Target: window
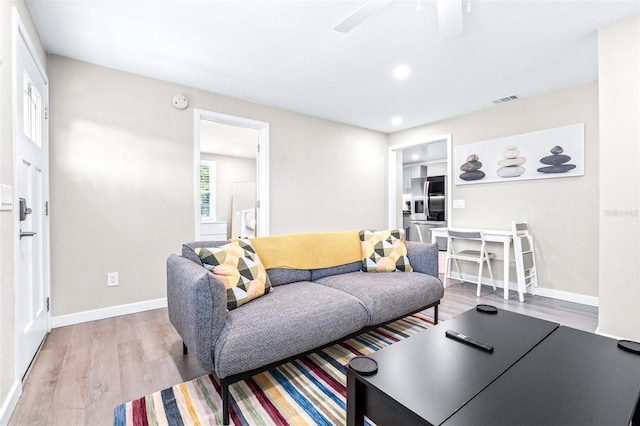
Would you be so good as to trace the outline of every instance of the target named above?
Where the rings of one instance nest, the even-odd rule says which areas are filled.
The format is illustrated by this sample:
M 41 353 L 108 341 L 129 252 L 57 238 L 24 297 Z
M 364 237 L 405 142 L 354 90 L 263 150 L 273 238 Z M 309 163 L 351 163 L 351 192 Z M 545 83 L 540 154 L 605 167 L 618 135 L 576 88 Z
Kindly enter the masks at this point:
M 41 95 L 40 95 L 28 74 L 24 71 L 23 82 L 23 133 L 40 148 L 42 146 L 41 133 L 42 123 L 41 119 L 42 107 Z
M 215 161 L 201 161 L 200 166 L 200 182 L 201 200 L 200 213 L 202 222 L 210 222 L 216 220 L 216 200 L 215 187 L 216 165 Z

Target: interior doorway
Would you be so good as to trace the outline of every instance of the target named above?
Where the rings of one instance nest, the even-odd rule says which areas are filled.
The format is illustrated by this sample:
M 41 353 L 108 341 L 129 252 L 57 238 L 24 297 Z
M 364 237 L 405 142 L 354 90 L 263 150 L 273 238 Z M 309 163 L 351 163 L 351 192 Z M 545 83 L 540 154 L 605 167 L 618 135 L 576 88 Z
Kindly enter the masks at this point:
M 411 212 L 410 203 L 412 202 L 411 195 L 411 176 L 407 175 L 408 169 L 424 170 L 424 177 L 435 175 L 444 175 L 445 195 L 445 215 L 446 226 L 452 226 L 451 220 L 452 198 L 452 179 L 446 178 L 450 175 L 452 156 L 451 134 L 447 134 L 420 141 L 389 147 L 388 213 L 388 225 L 390 229 L 405 228 L 407 211 Z M 431 240 L 428 236 L 423 236 L 423 239 Z M 433 173 L 428 174 L 429 168 Z M 427 204 L 427 199 L 422 201 Z
M 195 110 L 194 176 L 195 188 L 195 240 L 228 239 L 226 238 L 262 236 L 269 234 L 269 197 L 268 192 L 269 172 L 268 168 L 269 148 L 269 124 L 244 118 L 202 110 Z

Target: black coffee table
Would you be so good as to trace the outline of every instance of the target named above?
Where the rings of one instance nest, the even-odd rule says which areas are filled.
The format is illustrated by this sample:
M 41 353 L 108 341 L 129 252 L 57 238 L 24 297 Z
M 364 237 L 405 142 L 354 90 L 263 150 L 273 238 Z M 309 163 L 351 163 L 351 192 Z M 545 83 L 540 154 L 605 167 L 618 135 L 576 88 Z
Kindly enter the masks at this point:
M 635 426 L 640 424 L 640 356 L 624 351 L 617 347 L 617 340 L 561 326 L 544 340 L 539 345 L 444 423 L 444 425 L 512 425 L 516 423 L 534 425 L 628 425 L 633 416 Z
M 453 319 L 371 354 L 378 364 L 378 372 L 372 376 L 362 376 L 347 367 L 347 425 L 362 425 L 365 415 L 378 425 L 417 424 L 425 425 L 456 424 L 524 424 L 528 422 L 526 406 L 531 407 L 531 412 L 546 413 L 543 417 L 532 417 L 531 424 L 571 424 L 573 419 L 589 419 L 596 402 L 601 408 L 598 412 L 617 411 L 607 420 L 631 419 L 640 395 L 640 356 L 617 349 L 615 340 L 563 327 L 558 324 L 502 310 L 494 315 L 477 312 L 474 308 Z M 445 330 L 453 330 L 494 345 L 494 352 L 488 353 L 445 337 Z M 541 397 L 552 382 L 558 393 L 553 399 Z M 601 374 L 594 374 L 592 369 L 599 369 L 601 364 L 621 366 L 609 368 Z M 572 362 L 582 351 L 589 351 L 594 356 L 582 357 L 583 362 Z M 561 384 L 549 380 L 558 378 L 559 371 L 566 372 Z M 551 365 L 548 357 L 551 352 L 556 354 Z M 612 425 L 625 423 L 605 422 Z M 627 373 L 636 366 L 635 372 Z M 605 382 L 606 389 L 600 387 Z M 585 400 L 589 406 L 583 406 Z

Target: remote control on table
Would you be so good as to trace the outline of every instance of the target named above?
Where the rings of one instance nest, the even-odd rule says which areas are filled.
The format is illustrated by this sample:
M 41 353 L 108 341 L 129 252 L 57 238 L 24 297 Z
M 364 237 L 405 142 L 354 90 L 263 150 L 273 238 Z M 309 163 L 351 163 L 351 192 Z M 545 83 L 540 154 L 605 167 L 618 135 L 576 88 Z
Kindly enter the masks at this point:
M 486 343 L 481 341 L 465 335 L 448 329 L 445 333 L 446 337 L 450 338 L 455 340 L 475 347 L 482 350 L 489 352 L 493 352 L 494 348 L 490 345 Z

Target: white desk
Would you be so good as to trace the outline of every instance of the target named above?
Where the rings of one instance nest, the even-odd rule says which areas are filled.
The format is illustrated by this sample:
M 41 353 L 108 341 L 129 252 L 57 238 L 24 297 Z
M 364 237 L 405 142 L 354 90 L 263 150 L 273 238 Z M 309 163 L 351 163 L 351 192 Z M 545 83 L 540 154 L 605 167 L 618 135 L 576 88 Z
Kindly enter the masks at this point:
M 504 299 L 509 299 L 509 284 L 510 254 L 510 247 L 512 240 L 512 232 L 504 230 L 487 230 L 483 229 L 482 231 L 485 237 L 485 241 L 494 242 L 498 242 L 503 244 L 503 256 L 504 262 L 503 277 Z M 442 237 L 447 238 L 446 228 L 431 228 L 431 242 L 435 243 L 437 237 Z M 524 301 L 523 295 L 520 291 L 519 297 L 520 301 Z M 451 228 L 453 229 L 466 230 L 463 228 Z

